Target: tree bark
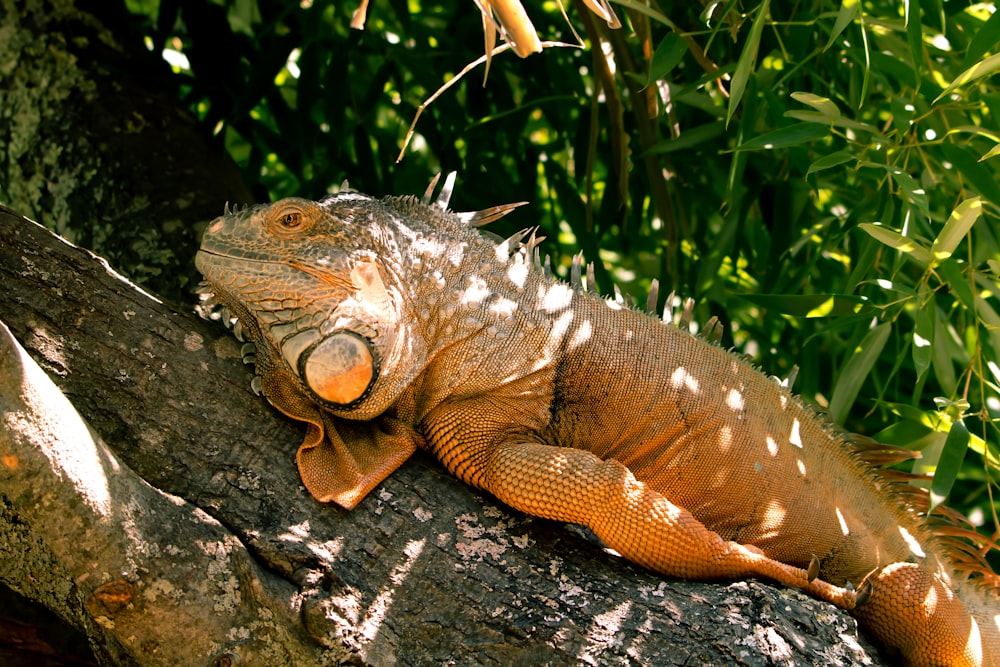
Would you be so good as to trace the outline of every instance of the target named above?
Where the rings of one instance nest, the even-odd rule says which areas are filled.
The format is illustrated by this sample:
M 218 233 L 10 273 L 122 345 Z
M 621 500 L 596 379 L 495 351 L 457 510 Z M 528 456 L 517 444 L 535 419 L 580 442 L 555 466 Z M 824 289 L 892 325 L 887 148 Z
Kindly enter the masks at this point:
M 178 103 L 177 82 L 162 59 L 144 48 L 140 39 L 129 39 L 128 17 L 120 0 L 90 0 L 100 17 L 82 10 L 69 0 L 0 0 L 0 200 L 72 241 L 100 253 L 138 282 L 175 303 L 184 303 L 199 278 L 191 260 L 201 238 L 198 224 L 217 215 L 224 203 L 249 203 L 253 200 L 235 164 L 221 150 L 221 140 L 211 138 Z
M 104 664 L 281 664 L 486 664 L 878 664 L 850 616 L 797 592 L 754 581 L 715 584 L 668 580 L 621 561 L 577 530 L 519 514 L 451 479 L 431 458 L 416 456 L 350 513 L 313 501 L 299 483 L 293 457 L 302 430 L 253 394 L 237 343 L 222 327 L 166 306 L 125 281 L 91 253 L 69 245 L 10 211 L 0 208 L 0 313 L 31 359 L 6 342 L 2 352 L 5 420 L 0 537 L 1 560 L 0 579 L 31 599 L 40 600 L 87 634 Z M 74 422 L 73 409 L 59 398 L 43 401 L 46 379 L 30 367 L 34 358 L 104 441 L 75 422 L 68 433 L 48 433 L 44 426 Z

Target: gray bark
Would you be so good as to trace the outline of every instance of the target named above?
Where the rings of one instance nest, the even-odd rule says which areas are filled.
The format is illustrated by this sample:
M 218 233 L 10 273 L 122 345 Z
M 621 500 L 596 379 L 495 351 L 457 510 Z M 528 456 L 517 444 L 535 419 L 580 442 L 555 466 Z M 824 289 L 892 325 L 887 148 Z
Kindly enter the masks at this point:
M 69 240 L 96 251 L 119 267 L 129 267 L 130 276 L 142 285 L 156 286 L 158 295 L 179 304 L 185 301 L 198 278 L 192 262 L 201 230 L 195 223 L 215 217 L 225 202 L 248 203 L 253 200 L 234 164 L 186 111 L 180 109 L 173 79 L 164 61 L 143 48 L 141 42 L 117 39 L 126 33 L 123 17 L 116 14 L 117 2 L 101 0 L 91 3 L 107 16 L 100 18 L 81 10 L 69 0 L 0 0 L 0 201 L 47 226 Z

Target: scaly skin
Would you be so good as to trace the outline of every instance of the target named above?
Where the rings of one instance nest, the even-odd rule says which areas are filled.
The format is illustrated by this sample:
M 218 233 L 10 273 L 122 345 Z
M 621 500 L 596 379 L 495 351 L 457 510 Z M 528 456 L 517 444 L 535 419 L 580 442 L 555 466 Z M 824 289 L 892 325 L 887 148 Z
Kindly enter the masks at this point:
M 676 327 L 547 277 L 530 260 L 533 243 L 495 245 L 451 214 L 408 198 L 378 200 L 348 191 L 314 203 L 296 198 L 221 217 L 209 226 L 196 262 L 219 301 L 236 316 L 257 347 L 257 369 L 265 396 L 286 415 L 310 424 L 297 458 L 302 479 L 316 499 L 351 508 L 419 447 L 431 450 L 453 474 L 516 508 L 541 517 L 586 525 L 623 557 L 665 574 L 694 579 L 766 577 L 851 610 L 868 630 L 912 665 L 995 665 L 1000 663 L 1000 602 L 995 586 L 960 580 L 937 538 L 849 448 L 838 434 L 774 381 L 741 359 Z M 847 582 L 866 592 L 858 601 Z

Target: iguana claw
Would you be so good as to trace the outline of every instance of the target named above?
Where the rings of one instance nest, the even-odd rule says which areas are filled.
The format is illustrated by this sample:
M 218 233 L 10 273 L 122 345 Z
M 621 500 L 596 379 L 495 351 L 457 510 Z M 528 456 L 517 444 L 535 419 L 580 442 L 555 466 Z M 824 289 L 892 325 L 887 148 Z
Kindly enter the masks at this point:
M 820 569 L 820 562 L 818 558 L 815 554 L 812 554 L 810 563 L 807 569 L 807 578 L 810 583 L 819 577 Z
M 243 363 L 248 365 L 256 363 L 256 346 L 250 342 L 242 344 L 240 352 Z
M 856 593 L 855 600 L 855 610 L 867 603 L 871 596 L 873 587 L 869 579 L 865 579 Z

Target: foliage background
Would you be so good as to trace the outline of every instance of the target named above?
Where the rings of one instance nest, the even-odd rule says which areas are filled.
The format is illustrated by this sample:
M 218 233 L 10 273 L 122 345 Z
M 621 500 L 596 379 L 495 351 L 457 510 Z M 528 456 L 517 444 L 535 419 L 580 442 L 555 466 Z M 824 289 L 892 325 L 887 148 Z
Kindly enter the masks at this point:
M 482 22 L 475 4 L 466 0 L 374 0 L 364 32 L 349 28 L 355 2 L 259 0 L 127 0 L 128 9 L 144 35 L 146 48 L 171 62 L 178 94 L 235 158 L 260 201 L 294 195 L 316 199 L 348 179 L 352 187 L 373 194 L 421 193 L 433 173 L 458 171 L 460 181 L 451 205 L 461 211 L 521 200 L 532 202 L 492 228 L 502 235 L 536 224 L 544 232 L 556 272 L 566 275 L 571 255 L 581 249 L 595 262 L 598 287 L 607 294 L 615 283 L 643 300 L 653 278 L 659 280 L 661 309 L 670 291 L 696 300 L 695 321 L 717 316 L 725 324 L 723 343 L 751 356 L 768 372 L 784 377 L 798 368 L 795 389 L 850 430 L 922 451 L 923 458 L 902 468 L 934 473 L 934 495 L 967 514 L 983 535 L 996 537 L 1000 342 L 1000 248 L 996 232 L 1000 201 L 999 94 L 992 75 L 1000 65 L 1000 19 L 993 3 L 831 0 L 689 3 L 621 0 L 614 6 L 627 27 L 611 31 L 577 0 L 566 11 L 588 48 L 551 48 L 522 60 L 508 52 L 495 58 L 485 86 L 480 66 L 426 108 L 402 163 L 395 163 L 407 128 L 422 101 L 483 52 Z M 576 41 L 555 2 L 525 2 L 541 39 Z

